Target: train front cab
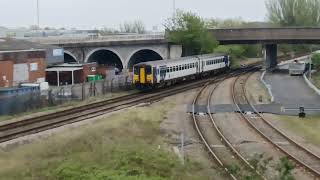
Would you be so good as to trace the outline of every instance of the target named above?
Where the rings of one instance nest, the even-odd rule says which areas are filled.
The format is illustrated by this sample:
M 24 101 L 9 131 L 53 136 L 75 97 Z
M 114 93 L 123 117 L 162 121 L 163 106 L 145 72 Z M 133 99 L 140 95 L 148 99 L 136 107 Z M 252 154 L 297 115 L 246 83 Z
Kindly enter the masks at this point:
M 154 80 L 153 75 L 154 73 L 152 67 L 149 65 L 135 65 L 134 67 L 133 84 L 139 89 L 149 89 L 153 87 Z

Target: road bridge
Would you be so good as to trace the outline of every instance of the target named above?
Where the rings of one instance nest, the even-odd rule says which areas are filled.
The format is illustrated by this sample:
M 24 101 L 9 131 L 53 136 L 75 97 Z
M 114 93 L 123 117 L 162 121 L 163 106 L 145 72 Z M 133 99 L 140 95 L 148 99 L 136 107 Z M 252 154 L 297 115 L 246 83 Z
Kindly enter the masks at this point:
M 320 44 L 320 28 L 304 27 L 293 27 L 289 28 L 249 28 L 227 29 L 212 29 L 210 30 L 220 44 L 226 45 L 233 44 L 262 44 L 265 50 L 266 60 L 267 69 L 273 69 L 277 64 L 277 44 Z

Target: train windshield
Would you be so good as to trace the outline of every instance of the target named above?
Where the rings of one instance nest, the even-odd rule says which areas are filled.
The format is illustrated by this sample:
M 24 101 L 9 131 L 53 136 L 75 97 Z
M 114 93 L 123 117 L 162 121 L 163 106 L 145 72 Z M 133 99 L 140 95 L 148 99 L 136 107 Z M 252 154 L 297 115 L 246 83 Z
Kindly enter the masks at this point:
M 135 75 L 139 75 L 139 70 L 140 72 L 139 66 L 134 66 L 134 73 Z

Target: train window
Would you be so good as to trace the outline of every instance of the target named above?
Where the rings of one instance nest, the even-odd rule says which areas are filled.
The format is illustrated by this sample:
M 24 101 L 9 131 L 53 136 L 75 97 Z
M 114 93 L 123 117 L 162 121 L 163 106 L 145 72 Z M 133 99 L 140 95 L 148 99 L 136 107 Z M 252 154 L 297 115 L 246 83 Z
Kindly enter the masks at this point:
M 180 64 L 179 67 L 179 71 L 182 70 L 182 66 Z
M 167 66 L 166 72 L 169 73 L 170 71 L 170 70 Z
M 148 74 L 148 75 L 152 74 L 152 70 L 151 66 L 146 66 L 145 71 L 146 69 L 146 74 Z
M 190 69 L 190 64 L 187 64 L 187 69 Z

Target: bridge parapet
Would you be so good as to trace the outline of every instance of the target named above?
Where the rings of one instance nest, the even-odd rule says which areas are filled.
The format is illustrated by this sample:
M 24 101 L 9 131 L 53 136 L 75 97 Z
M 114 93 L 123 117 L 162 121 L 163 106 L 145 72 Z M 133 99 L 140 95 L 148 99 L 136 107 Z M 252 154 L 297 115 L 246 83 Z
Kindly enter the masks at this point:
M 311 43 L 316 43 L 316 44 L 320 43 L 320 28 L 316 27 L 286 27 L 284 28 L 252 28 L 216 29 L 212 29 L 210 30 L 221 44 L 275 44 L 286 43 L 290 44 L 301 43 L 306 44 Z
M 113 35 L 94 37 L 81 37 L 77 36 L 73 37 L 51 37 L 31 38 L 25 38 L 25 40 L 27 40 L 43 44 L 57 45 L 68 44 L 73 44 L 92 43 L 111 42 L 132 41 L 146 41 L 150 40 L 150 41 L 154 40 L 157 41 L 164 41 L 166 36 L 162 33 L 155 33 L 157 34 L 152 34 L 122 35 Z

